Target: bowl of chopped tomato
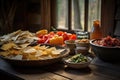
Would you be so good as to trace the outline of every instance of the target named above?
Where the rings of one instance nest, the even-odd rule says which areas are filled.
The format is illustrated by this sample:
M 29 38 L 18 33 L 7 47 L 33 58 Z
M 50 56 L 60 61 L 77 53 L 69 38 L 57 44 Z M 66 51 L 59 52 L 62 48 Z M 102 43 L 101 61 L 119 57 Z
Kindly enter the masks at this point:
M 114 38 L 110 36 L 107 36 L 107 37 L 100 39 L 98 39 L 90 40 L 90 43 L 92 50 L 96 56 L 100 59 L 104 61 L 111 62 L 117 62 L 117 64 L 120 60 L 120 39 Z

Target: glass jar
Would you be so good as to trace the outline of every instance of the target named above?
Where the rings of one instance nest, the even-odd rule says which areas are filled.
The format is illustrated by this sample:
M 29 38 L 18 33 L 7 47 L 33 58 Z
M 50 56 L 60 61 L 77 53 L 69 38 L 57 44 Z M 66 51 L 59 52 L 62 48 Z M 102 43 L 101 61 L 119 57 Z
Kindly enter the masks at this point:
M 93 22 L 93 26 L 90 32 L 90 39 L 98 39 L 102 38 L 102 33 L 100 25 L 100 21 L 98 20 L 97 20 Z

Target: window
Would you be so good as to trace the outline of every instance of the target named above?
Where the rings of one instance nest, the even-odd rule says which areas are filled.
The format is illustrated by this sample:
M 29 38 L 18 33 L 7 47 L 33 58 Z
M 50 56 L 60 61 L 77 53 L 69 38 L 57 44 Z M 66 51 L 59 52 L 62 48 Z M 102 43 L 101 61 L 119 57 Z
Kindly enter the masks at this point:
M 95 19 L 101 20 L 101 0 L 89 0 L 89 8 L 88 21 L 88 30 L 89 32 L 91 28 L 94 20 L 97 20 Z
M 100 20 L 101 6 L 101 0 L 57 0 L 57 9 L 56 7 L 57 11 L 56 9 L 57 13 L 57 29 L 61 29 L 72 30 L 79 30 L 86 31 L 90 31 L 92 24 L 93 20 L 97 20 L 96 19 Z

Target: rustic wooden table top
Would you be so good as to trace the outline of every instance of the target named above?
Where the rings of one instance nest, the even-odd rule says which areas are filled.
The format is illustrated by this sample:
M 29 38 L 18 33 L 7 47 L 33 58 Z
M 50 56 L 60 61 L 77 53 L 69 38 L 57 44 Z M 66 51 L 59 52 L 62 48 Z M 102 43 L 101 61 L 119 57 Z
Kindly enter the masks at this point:
M 10 80 L 25 80 L 23 79 L 28 80 L 120 80 L 120 64 L 113 64 L 105 62 L 102 61 L 97 58 L 94 58 L 94 59 L 91 63 L 88 68 L 82 69 L 74 69 L 66 67 L 63 63 L 59 62 L 54 64 L 42 67 L 40 67 L 34 68 L 36 67 L 30 68 L 26 68 L 14 67 L 10 65 L 1 59 L 0 60 L 0 78 L 1 78 L 0 80 L 3 78 L 3 80 L 7 79 Z

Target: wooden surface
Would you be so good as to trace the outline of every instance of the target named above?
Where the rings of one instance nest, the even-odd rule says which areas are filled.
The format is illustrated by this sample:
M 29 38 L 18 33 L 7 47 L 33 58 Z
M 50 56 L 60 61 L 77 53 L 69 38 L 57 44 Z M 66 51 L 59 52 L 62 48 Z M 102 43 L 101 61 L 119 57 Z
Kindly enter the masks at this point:
M 14 67 L 10 65 L 4 61 L 0 59 L 0 75 L 1 73 L 0 79 L 2 78 L 5 80 L 7 80 L 3 78 L 7 77 L 6 78 L 8 77 L 8 80 L 36 80 L 119 80 L 120 78 L 120 64 L 111 64 L 106 62 L 106 63 L 101 61 L 97 58 L 95 58 L 91 63 L 88 68 L 82 69 L 74 69 L 66 67 L 67 66 L 60 62 L 47 66 L 41 67 L 36 67 L 38 68 L 34 67 L 30 68 L 26 67 L 27 68 L 23 67 Z M 3 74 L 4 73 L 4 76 Z

